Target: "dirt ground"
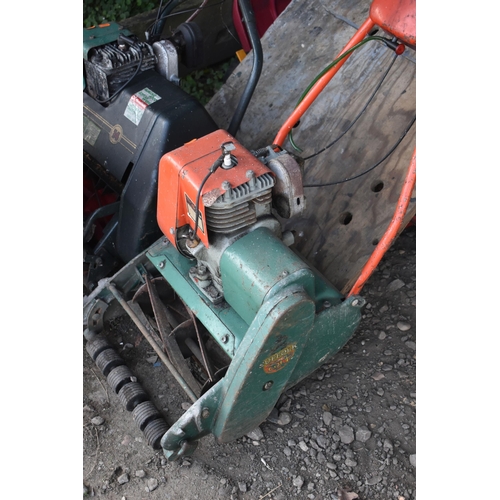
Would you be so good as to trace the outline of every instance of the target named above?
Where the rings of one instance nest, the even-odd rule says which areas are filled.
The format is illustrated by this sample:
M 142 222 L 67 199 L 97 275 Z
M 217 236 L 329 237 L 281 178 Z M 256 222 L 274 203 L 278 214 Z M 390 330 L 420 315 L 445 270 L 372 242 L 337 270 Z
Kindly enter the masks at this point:
M 269 419 L 260 426 L 260 432 L 227 444 L 218 444 L 211 435 L 202 439 L 194 455 L 178 462 L 167 462 L 161 451 L 156 451 L 147 445 L 145 438 L 84 348 L 83 353 L 83 496 L 114 500 L 269 499 L 282 500 L 292 498 L 346 500 L 414 500 L 416 496 L 416 228 L 411 226 L 399 237 L 361 293 L 367 300 L 360 326 L 350 341 L 333 359 L 283 395 Z M 155 354 L 129 319 L 118 319 L 105 331 L 106 337 L 124 359 L 170 425 L 182 414 L 189 400 L 172 377 L 155 358 Z

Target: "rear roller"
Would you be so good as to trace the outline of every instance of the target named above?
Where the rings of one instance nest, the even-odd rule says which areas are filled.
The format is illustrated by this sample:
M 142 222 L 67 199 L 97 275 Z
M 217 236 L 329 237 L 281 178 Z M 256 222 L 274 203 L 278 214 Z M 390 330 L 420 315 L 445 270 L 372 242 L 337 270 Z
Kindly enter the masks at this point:
M 144 401 L 135 407 L 132 413 L 134 420 L 141 431 L 143 431 L 149 423 L 155 420 L 162 418 L 160 413 L 151 401 Z
M 110 348 L 102 351 L 97 357 L 95 361 L 99 369 L 102 371 L 103 375 L 107 377 L 112 370 L 118 366 L 124 365 L 125 363 L 124 361 L 115 350 Z
M 107 381 L 109 385 L 116 394 L 118 394 L 122 387 L 126 384 L 135 381 L 135 379 L 132 373 L 129 368 L 125 365 L 121 365 L 116 367 L 110 371 L 107 377 Z
M 161 449 L 161 440 L 164 434 L 168 431 L 169 427 L 163 419 L 158 419 L 150 422 L 145 426 L 144 432 L 147 442 L 153 449 Z
M 131 382 L 124 385 L 120 390 L 118 394 L 119 399 L 125 407 L 127 411 L 133 411 L 136 406 L 148 400 L 149 398 L 147 394 L 142 387 L 138 382 Z
M 105 338 L 99 336 L 94 339 L 86 343 L 86 350 L 94 362 L 100 353 L 106 350 L 112 348 Z

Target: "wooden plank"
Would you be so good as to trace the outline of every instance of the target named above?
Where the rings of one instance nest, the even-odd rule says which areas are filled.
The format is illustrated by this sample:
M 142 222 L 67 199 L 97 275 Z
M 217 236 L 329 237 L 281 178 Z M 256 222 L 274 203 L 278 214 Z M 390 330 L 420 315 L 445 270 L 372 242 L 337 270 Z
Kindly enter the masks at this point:
M 297 235 L 295 247 L 303 257 L 322 272 L 336 287 L 345 292 L 350 288 L 391 220 L 415 144 L 415 125 L 413 125 L 393 154 L 376 168 L 354 180 L 330 186 L 306 188 L 307 208 L 303 217 L 286 222 L 286 228 L 295 230 Z M 365 0 L 313 0 L 309 1 L 294 0 L 263 37 L 264 67 L 255 93 L 236 137 L 246 146 L 253 149 L 271 144 L 278 130 L 294 108 L 301 94 L 317 74 L 334 59 L 355 32 L 353 25 L 359 26 L 367 16 L 370 3 Z M 304 185 L 336 182 L 358 176 L 380 161 L 396 143 L 415 116 L 415 53 L 407 48 L 406 55 L 397 57 L 381 88 L 360 118 L 342 138 L 326 151 L 305 161 Z M 380 42 L 369 42 L 355 52 L 302 118 L 300 124 L 294 131 L 294 140 L 304 151 L 299 155 L 306 158 L 323 148 L 341 134 L 362 110 L 395 56 L 393 52 Z M 206 107 L 221 128 L 227 128 L 251 70 L 252 59 L 251 54 L 238 67 Z M 416 212 L 416 198 L 414 194 L 406 219 L 410 220 Z M 285 148 L 294 151 L 286 141 Z

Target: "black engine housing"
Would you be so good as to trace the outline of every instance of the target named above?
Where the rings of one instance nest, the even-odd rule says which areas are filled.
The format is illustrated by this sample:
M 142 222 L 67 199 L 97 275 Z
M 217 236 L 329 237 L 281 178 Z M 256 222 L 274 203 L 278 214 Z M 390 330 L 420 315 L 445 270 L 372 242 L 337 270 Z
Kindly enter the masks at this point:
M 111 267 L 126 263 L 151 244 L 162 235 L 156 220 L 158 166 L 161 157 L 166 153 L 190 141 L 215 131 L 218 127 L 203 106 L 193 97 L 151 69 L 138 74 L 106 107 L 99 103 L 84 91 L 83 96 L 83 132 L 84 168 L 90 169 L 114 189 L 119 198 L 119 209 L 106 227 L 106 233 L 96 245 L 87 251 L 94 263 L 98 255 L 98 265 L 91 266 L 87 275 L 88 288 L 92 289 L 99 279 L 109 274 Z

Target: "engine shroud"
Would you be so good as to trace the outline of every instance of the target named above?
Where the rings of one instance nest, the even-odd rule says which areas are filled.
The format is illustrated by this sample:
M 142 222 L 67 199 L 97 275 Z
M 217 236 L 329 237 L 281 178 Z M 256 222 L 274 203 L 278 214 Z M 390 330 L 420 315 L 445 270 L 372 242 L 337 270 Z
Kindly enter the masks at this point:
M 178 229 L 187 225 L 194 229 L 196 216 L 196 201 L 199 189 L 210 168 L 221 154 L 221 145 L 231 141 L 235 147 L 231 154 L 237 159 L 237 165 L 229 169 L 219 168 L 211 175 L 203 186 L 198 209 L 198 221 L 197 236 L 206 248 L 210 247 L 210 234 L 219 233 L 227 234 L 252 225 L 266 211 L 270 212 L 272 191 L 275 181 L 275 174 L 225 130 L 218 130 L 164 155 L 160 161 L 158 183 L 158 225 L 171 243 L 178 247 L 176 235 Z

